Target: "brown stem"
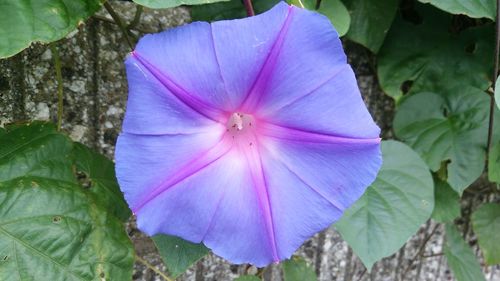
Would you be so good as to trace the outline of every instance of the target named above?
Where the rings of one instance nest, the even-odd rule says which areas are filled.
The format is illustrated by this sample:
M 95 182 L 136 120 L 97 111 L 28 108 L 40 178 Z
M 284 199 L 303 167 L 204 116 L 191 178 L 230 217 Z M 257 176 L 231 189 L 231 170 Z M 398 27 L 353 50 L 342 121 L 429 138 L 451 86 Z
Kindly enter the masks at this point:
M 135 49 L 133 47 L 133 46 L 132 42 L 129 37 L 128 31 L 122 20 L 118 14 L 117 14 L 109 3 L 110 2 L 104 2 L 104 6 L 113 19 L 119 27 L 123 34 L 127 43 L 131 50 Z
M 244 5 L 246 9 L 248 17 L 249 16 L 254 16 L 255 14 L 252 3 L 252 0 L 243 0 Z

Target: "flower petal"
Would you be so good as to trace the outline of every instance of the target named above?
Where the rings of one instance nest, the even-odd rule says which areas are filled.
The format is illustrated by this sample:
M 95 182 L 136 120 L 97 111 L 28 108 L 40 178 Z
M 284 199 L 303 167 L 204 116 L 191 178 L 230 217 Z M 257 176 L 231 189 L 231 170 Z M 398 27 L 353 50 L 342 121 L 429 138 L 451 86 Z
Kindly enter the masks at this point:
M 126 61 L 127 76 L 129 89 L 127 108 L 123 125 L 122 130 L 124 132 L 136 134 L 147 134 L 154 135 L 199 132 L 205 126 L 210 126 L 215 123 L 201 115 L 175 97 L 175 95 L 166 88 L 133 56 L 129 56 Z
M 286 29 L 282 31 L 283 37 L 278 47 L 270 53 L 270 57 L 262 70 L 266 74 L 259 77 L 253 90 L 243 106 L 246 111 L 266 110 L 270 107 L 279 107 L 293 100 L 318 88 L 346 66 L 347 60 L 337 33 L 328 18 L 318 13 L 291 6 L 287 20 Z
M 206 112 L 217 108 L 222 109 L 227 107 L 227 96 L 221 76 L 213 46 L 212 32 L 210 24 L 203 22 L 196 22 L 156 34 L 146 35 L 140 40 L 132 54 L 146 68 L 166 87 L 178 98 L 188 105 L 213 119 L 218 119 L 214 112 Z
M 272 49 L 277 49 L 280 35 L 284 30 L 284 26 L 291 6 L 281 2 L 272 9 L 258 16 L 236 20 L 226 21 L 220 21 L 212 23 L 214 45 L 223 78 L 233 106 L 233 110 L 238 110 L 245 97 L 249 94 L 270 55 Z
M 355 138 L 378 138 L 380 131 L 379 127 L 375 124 L 364 103 L 361 97 L 354 74 L 350 66 L 346 64 L 327 81 L 318 88 L 297 97 L 290 98 L 286 103 L 282 102 L 277 102 L 273 104 L 269 104 L 262 115 L 262 119 L 271 120 L 275 124 L 292 128 L 337 136 L 341 136 Z
M 235 263 L 250 262 L 258 266 L 264 266 L 273 261 L 272 245 L 267 231 L 265 219 L 262 214 L 258 196 L 253 185 L 250 173 L 246 162 L 236 150 L 231 150 L 195 174 L 178 183 L 151 201 L 136 213 L 139 228 L 149 234 L 164 233 L 182 237 L 193 242 L 203 241 L 213 252 Z
M 191 162 L 205 152 L 218 143 L 225 129 L 216 125 L 208 128 L 206 132 L 187 134 L 155 135 L 136 135 L 128 133 L 123 133 L 118 137 L 115 154 L 116 162 L 116 172 L 118 181 L 128 203 L 132 210 L 135 211 L 143 205 L 147 199 L 151 200 L 150 196 L 154 195 L 154 189 L 167 178 L 171 178 L 178 169 L 180 165 L 184 165 Z

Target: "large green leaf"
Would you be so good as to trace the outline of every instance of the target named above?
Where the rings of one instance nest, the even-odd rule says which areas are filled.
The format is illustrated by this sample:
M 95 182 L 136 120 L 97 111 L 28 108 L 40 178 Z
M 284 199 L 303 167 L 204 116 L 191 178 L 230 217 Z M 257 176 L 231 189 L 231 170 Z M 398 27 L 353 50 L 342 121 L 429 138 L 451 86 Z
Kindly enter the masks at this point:
M 460 193 L 480 176 L 484 169 L 488 111 L 488 96 L 482 91 L 477 89 L 464 87 L 445 95 L 440 95 L 428 92 L 415 94 L 404 101 L 397 111 L 394 122 L 394 129 L 397 137 L 403 140 L 419 153 L 433 171 L 438 171 L 441 167 L 443 161 L 447 161 L 447 181 L 453 189 Z
M 182 5 L 197 5 L 213 3 L 217 2 L 221 2 L 230 1 L 228 0 L 132 0 L 138 4 L 151 8 L 155 9 L 176 7 Z
M 435 204 L 434 209 L 432 215 L 432 219 L 438 222 L 452 222 L 456 218 L 460 216 L 460 204 L 459 202 L 460 198 L 457 192 L 456 192 L 445 182 L 436 178 L 435 183 Z
M 328 17 L 340 36 L 345 35 L 349 29 L 351 18 L 347 9 L 344 5 L 340 0 L 330 0 L 326 1 L 322 1 L 319 9 L 316 11 Z M 316 0 L 288 0 L 289 3 L 299 7 L 314 11 L 316 6 Z
M 348 33 L 346 35 L 347 38 L 364 46 L 371 50 L 373 53 L 377 53 L 382 45 L 396 14 L 399 2 L 398 0 L 386 0 L 382 1 L 364 0 L 344 0 L 351 16 L 351 22 Z
M 498 240 L 498 236 L 500 233 L 500 204 L 489 203 L 491 204 L 484 204 L 472 214 L 472 221 L 473 229 L 478 238 L 478 242 L 487 263 L 491 265 L 500 263 L 500 244 Z
M 175 278 L 186 271 L 191 265 L 207 254 L 209 250 L 201 243 L 198 244 L 189 242 L 178 237 L 166 235 L 156 235 L 152 237 L 166 266 L 171 275 Z
M 485 281 L 485 278 L 481 270 L 481 268 L 472 250 L 462 238 L 461 236 L 453 225 L 446 225 L 446 232 L 444 249 L 444 253 L 447 259 L 449 265 L 458 281 Z
M 489 153 L 488 160 L 488 177 L 489 181 L 494 182 L 495 182 L 500 185 L 500 142 L 499 142 L 492 146 L 492 147 Z M 496 123 L 497 128 L 500 124 Z
M 75 182 L 71 165 L 71 159 L 70 155 L 72 147 L 71 141 L 65 136 L 58 133 L 53 125 L 40 122 L 34 122 L 27 125 L 14 125 L 7 128 L 6 133 L 0 135 L 0 181 L 4 181 L 28 175 Z
M 383 141 L 382 145 L 383 165 L 374 183 L 368 188 L 363 196 L 351 207 L 346 211 L 344 215 L 336 225 L 337 229 L 369 270 L 373 263 L 381 258 L 392 254 L 400 248 L 407 240 L 431 215 L 434 205 L 433 180 L 428 168 L 421 158 L 410 148 L 405 144 L 395 141 Z
M 84 145 L 79 143 L 74 143 L 73 154 L 76 167 L 77 176 L 82 185 L 93 195 L 95 200 L 98 201 L 101 206 L 105 206 L 116 216 L 124 221 L 128 219 L 131 213 L 123 197 L 116 179 L 114 167 L 114 163 L 104 156 L 93 151 Z
M 60 281 L 67 280 L 131 280 L 132 268 L 134 258 L 133 247 L 120 221 L 93 202 L 78 185 L 63 181 L 34 177 L 24 177 L 0 183 L 0 280 Z
M 496 9 L 495 0 L 419 0 L 420 2 L 425 3 L 429 3 L 443 10 L 453 14 L 463 14 L 473 18 L 480 18 L 485 17 L 494 20 L 496 13 Z
M 191 7 L 191 16 L 193 21 L 213 21 L 229 19 L 234 19 L 247 17 L 247 13 L 245 8 L 241 1 L 242 0 L 229 0 L 231 1 L 218 3 L 202 5 L 198 5 Z M 259 14 L 268 10 L 272 8 L 276 4 L 281 0 L 253 0 L 252 3 L 256 14 Z
M 418 25 L 405 21 L 400 15 L 394 22 L 379 53 L 378 60 L 378 75 L 381 86 L 385 93 L 395 98 L 399 98 L 404 92 L 415 93 L 424 91 L 441 92 L 445 89 L 470 85 L 485 90 L 489 87 L 493 53 L 493 29 L 489 26 L 478 28 L 470 28 L 458 34 L 450 33 L 451 16 L 432 7 L 420 8 L 417 10 L 423 18 L 423 23 Z
M 100 8 L 101 0 L 0 0 L 0 58 L 12 56 L 27 47 L 33 42 L 41 42 L 46 43 L 58 40 L 62 38 L 77 27 L 81 22 L 96 12 Z
M 317 277 L 313 269 L 307 265 L 306 261 L 301 258 L 297 257 L 293 257 L 293 258 L 282 263 L 282 265 L 284 276 L 284 281 L 316 281 Z

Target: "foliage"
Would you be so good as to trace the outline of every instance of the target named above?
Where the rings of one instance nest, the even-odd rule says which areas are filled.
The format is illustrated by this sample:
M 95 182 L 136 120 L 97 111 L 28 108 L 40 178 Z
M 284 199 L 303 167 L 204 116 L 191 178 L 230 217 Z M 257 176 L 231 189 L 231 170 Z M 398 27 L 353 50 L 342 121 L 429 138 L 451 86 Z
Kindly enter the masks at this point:
M 447 259 L 449 265 L 458 281 L 484 281 L 486 280 L 482 272 L 479 264 L 472 250 L 462 238 L 456 228 L 452 225 L 446 224 L 446 232 L 444 249 L 444 253 Z
M 77 175 L 73 173 L 74 158 L 78 158 L 77 163 L 86 163 L 85 169 L 90 172 L 108 164 L 98 161 L 86 162 L 78 157 L 88 148 L 77 145 L 77 153 L 72 149 L 73 143 L 65 136 L 57 132 L 52 125 L 36 122 L 31 124 L 8 127 L 6 133 L 0 136 L 0 156 L 0 252 L 3 261 L 0 265 L 0 280 L 7 280 L 12 276 L 19 276 L 19 280 L 93 280 L 105 278 L 121 280 L 131 279 L 134 253 L 132 246 L 121 221 L 115 214 L 124 218 L 128 211 L 122 210 L 123 214 L 112 209 L 112 204 L 105 204 L 94 195 L 92 186 L 85 186 L 78 183 Z M 103 177 L 111 178 L 113 174 L 102 170 Z M 35 273 L 43 271 L 42 275 Z
M 99 10 L 101 4 L 100 0 L 47 0 L 33 1 L 3 0 L 0 4 L 0 9 L 1 13 L 0 20 L 0 58 L 10 57 L 27 47 L 33 42 L 38 42 L 47 43 L 61 39 L 73 30 L 87 18 Z
M 171 276 L 175 278 L 187 270 L 187 268 L 204 256 L 208 253 L 208 249 L 202 244 L 197 244 L 189 242 L 177 237 L 165 235 L 154 235 L 153 239 L 164 261 Z
M 352 207 L 347 210 L 342 218 L 335 226 L 354 251 L 361 259 L 367 268 L 371 268 L 374 262 L 397 251 L 418 228 L 424 222 L 429 218 L 432 212 L 434 203 L 434 195 L 432 178 L 427 166 L 418 155 L 405 144 L 394 141 L 384 141 L 382 145 L 383 165 L 374 183 L 369 187 L 365 193 Z
M 406 142 L 422 156 L 432 171 L 436 172 L 440 169 L 445 169 L 447 176 L 447 181 L 454 190 L 460 193 L 480 176 L 483 170 L 485 161 L 485 141 L 487 132 L 488 112 L 488 96 L 478 89 L 462 87 L 448 92 L 439 94 L 428 92 L 414 94 L 402 102 L 394 120 L 394 129 L 397 136 Z
M 500 243 L 498 243 L 498 237 L 490 234 L 500 234 L 500 204 L 489 203 L 491 204 L 484 204 L 472 214 L 472 223 L 474 230 L 478 237 L 479 245 L 484 255 L 485 259 L 488 264 L 500 264 Z
M 477 18 L 486 17 L 495 20 L 495 0 L 472 0 L 474 1 L 466 0 L 419 0 L 420 2 L 425 3 L 430 3 L 441 9 L 450 13 L 457 14 L 463 14 L 473 18 Z
M 473 252 L 452 223 L 460 216 L 460 200 L 465 197 L 464 191 L 477 189 L 473 183 L 479 181 L 489 188 L 471 192 L 499 197 L 494 183 L 500 184 L 500 111 L 496 109 L 491 150 L 486 154 L 489 121 L 490 91 L 500 109 L 500 81 L 492 85 L 495 0 L 390 0 L 382 1 L 360 0 L 323 0 L 317 10 L 315 0 L 288 0 L 292 4 L 322 13 L 329 18 L 345 41 L 353 41 L 365 47 L 375 55 L 372 67 L 376 70 L 382 90 L 396 101 L 396 113 L 393 124 L 395 137 L 401 141 L 384 141 L 382 145 L 384 164 L 376 180 L 335 226 L 368 269 L 378 260 L 397 251 L 428 218 L 446 225 L 444 252 L 449 265 L 458 281 L 485 279 Z M 32 122 L 27 124 L 12 124 L 0 130 L 0 280 L 8 280 L 13 276 L 20 280 L 131 280 L 134 251 L 123 224 L 131 215 L 116 181 L 113 162 L 82 144 L 75 143 L 48 123 Z M 59 40 L 75 29 L 100 8 L 102 0 L 53 0 L 31 1 L 5 0 L 0 3 L 0 59 L 15 55 L 34 42 L 48 43 Z M 139 4 L 152 8 L 166 8 L 182 5 L 195 5 L 189 7 L 193 20 L 211 21 L 247 17 L 246 10 L 241 0 L 133 0 Z M 488 265 L 500 263 L 498 242 L 500 207 L 496 202 L 478 206 L 470 218 L 481 251 Z M 188 242 L 176 237 L 159 235 L 153 239 L 172 277 L 177 277 L 209 251 L 205 246 Z M 314 271 L 301 258 L 293 258 L 282 264 L 285 280 L 317 280 Z M 256 14 L 266 11 L 280 0 L 252 0 Z M 246 275 L 236 280 L 261 280 L 257 276 Z M 483 175 L 485 164 L 488 168 L 488 183 Z
M 433 212 L 431 218 L 438 222 L 453 222 L 454 219 L 460 216 L 460 208 L 459 201 L 460 197 L 446 182 L 440 179 L 435 179 L 435 185 L 434 189 L 435 199 L 435 204 Z
M 317 278 L 313 269 L 307 265 L 306 261 L 301 258 L 296 257 L 292 257 L 292 259 L 283 262 L 283 272 L 285 281 L 317 281 Z
M 363 45 L 375 53 L 377 53 L 382 45 L 389 29 L 396 14 L 399 2 L 398 0 L 375 1 L 367 0 L 344 0 L 351 16 L 351 23 L 346 38 Z

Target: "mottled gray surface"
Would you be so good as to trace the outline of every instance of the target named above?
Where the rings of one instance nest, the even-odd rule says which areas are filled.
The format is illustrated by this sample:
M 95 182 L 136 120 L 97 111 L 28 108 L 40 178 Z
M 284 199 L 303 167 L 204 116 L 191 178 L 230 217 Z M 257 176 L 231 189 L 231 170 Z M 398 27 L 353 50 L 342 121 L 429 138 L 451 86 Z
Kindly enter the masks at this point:
M 75 140 L 83 142 L 112 158 L 115 141 L 120 128 L 126 103 L 127 89 L 123 61 L 129 49 L 123 39 L 123 35 L 103 9 L 97 16 L 89 20 L 76 31 L 57 44 L 61 56 L 64 85 L 64 116 L 63 129 Z M 428 222 L 397 253 L 376 263 L 372 271 L 368 272 L 336 231 L 332 228 L 318 234 L 303 245 L 297 253 L 305 258 L 316 271 L 321 281 L 337 280 L 341 281 L 354 280 L 453 280 L 442 253 L 443 226 Z M 53 57 L 47 46 L 36 45 L 9 60 L 0 60 L 0 125 L 14 121 L 36 119 L 56 121 L 57 99 Z M 393 102 L 380 91 L 373 69 L 375 64 L 373 56 L 366 50 L 353 44 L 345 44 L 349 59 L 355 70 L 365 101 L 376 120 L 383 130 L 383 137 L 391 137 L 391 123 L 393 116 Z M 186 272 L 179 280 L 231 280 L 243 273 L 257 274 L 257 269 L 246 265 L 238 266 L 232 265 L 213 255 L 208 255 Z M 132 32 L 152 32 L 189 22 L 189 12 L 183 8 L 166 10 L 145 10 L 140 23 Z M 132 220 L 127 227 L 134 243 L 137 253 L 161 270 L 166 270 L 150 239 L 136 229 Z M 159 276 L 141 264 L 135 264 L 134 280 L 162 280 Z M 127 19 L 132 19 L 136 8 L 132 3 L 110 1 L 112 5 Z M 283 280 L 279 265 L 271 265 L 262 273 L 266 280 Z M 482 267 L 489 280 L 500 280 L 500 267 Z M 470 211 L 477 203 L 486 199 L 476 195 L 469 195 L 469 199 L 464 206 L 464 212 Z M 480 257 L 475 238 L 468 228 L 467 237 Z M 422 241 L 429 239 L 424 247 Z

